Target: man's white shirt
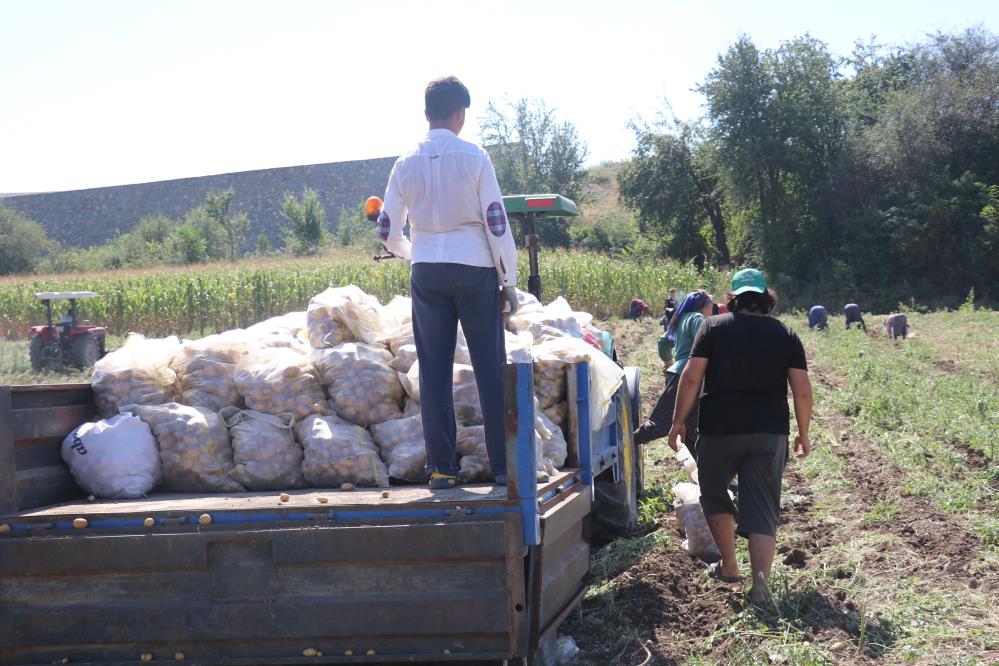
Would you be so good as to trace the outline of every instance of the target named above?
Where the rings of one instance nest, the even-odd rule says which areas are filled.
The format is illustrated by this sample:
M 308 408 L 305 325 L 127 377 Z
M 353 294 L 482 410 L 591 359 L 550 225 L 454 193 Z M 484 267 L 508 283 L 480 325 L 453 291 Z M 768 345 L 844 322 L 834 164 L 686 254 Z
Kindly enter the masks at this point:
M 500 286 L 515 286 L 517 277 L 517 256 L 514 241 L 491 160 L 483 148 L 463 140 L 448 129 L 431 129 L 414 150 L 398 158 L 392 170 L 378 223 L 379 234 L 389 251 L 414 263 L 455 263 L 496 269 Z M 408 217 L 411 240 L 402 233 Z

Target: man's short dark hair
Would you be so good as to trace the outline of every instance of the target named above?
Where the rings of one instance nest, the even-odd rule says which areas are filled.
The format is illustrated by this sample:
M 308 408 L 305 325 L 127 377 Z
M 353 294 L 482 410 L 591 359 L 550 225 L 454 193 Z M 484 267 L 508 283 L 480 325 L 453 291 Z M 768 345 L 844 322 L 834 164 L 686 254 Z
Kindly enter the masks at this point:
M 442 121 L 447 119 L 460 109 L 470 107 L 470 95 L 468 89 L 454 75 L 435 79 L 429 83 L 425 92 L 425 108 L 430 121 Z

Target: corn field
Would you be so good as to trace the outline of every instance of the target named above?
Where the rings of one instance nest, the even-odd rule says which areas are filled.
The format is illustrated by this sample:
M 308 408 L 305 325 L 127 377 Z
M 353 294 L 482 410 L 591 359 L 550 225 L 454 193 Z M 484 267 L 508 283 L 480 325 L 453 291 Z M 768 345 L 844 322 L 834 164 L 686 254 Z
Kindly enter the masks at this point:
M 223 263 L 193 267 L 163 267 L 156 269 L 57 276 L 0 279 L 0 333 L 8 338 L 25 337 L 29 325 L 45 323 L 45 307 L 33 296 L 36 291 L 92 290 L 100 297 L 78 302 L 79 317 L 107 327 L 111 333 L 120 335 L 133 331 L 149 336 L 215 332 L 249 325 L 274 315 L 305 309 L 311 297 L 329 287 L 355 284 L 385 302 L 396 294 L 409 294 L 409 264 L 399 260 L 376 263 L 366 254 L 343 252 L 311 258 Z M 699 286 L 711 288 L 723 283 L 723 277 L 714 268 L 700 272 L 692 265 L 662 260 L 643 264 L 583 252 L 547 250 L 541 253 L 540 268 L 545 302 L 563 294 L 573 307 L 601 317 L 625 316 L 631 298 L 643 298 L 656 312 L 670 285 L 680 292 Z M 528 272 L 526 255 L 522 252 L 519 272 L 520 286 L 525 289 Z M 69 305 L 60 301 L 53 304 L 53 316 L 56 320 Z

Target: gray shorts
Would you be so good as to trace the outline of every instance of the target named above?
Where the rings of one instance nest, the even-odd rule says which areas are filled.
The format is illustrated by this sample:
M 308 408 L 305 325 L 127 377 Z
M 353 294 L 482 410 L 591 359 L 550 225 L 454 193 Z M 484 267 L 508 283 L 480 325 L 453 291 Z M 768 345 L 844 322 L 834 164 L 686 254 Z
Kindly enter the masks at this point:
M 698 478 L 701 492 L 700 501 L 706 516 L 722 513 L 729 513 L 737 517 L 737 533 L 742 536 L 761 533 L 775 538 L 779 511 L 782 476 L 786 464 L 788 448 L 788 435 L 754 433 L 738 435 L 700 435 L 697 457 Z M 728 493 L 728 487 L 734 475 L 738 475 L 738 508 L 732 501 Z

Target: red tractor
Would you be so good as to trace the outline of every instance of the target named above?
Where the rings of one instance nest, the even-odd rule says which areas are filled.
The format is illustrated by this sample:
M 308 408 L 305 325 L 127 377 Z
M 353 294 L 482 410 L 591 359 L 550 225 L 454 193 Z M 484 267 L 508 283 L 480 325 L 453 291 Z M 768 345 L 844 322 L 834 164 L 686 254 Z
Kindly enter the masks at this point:
M 72 365 L 82 369 L 91 366 L 106 353 L 106 328 L 93 325 L 88 321 L 78 322 L 77 317 L 76 300 L 97 297 L 96 293 L 88 291 L 78 292 L 38 292 L 34 295 L 46 305 L 48 325 L 32 326 L 29 353 L 32 369 L 37 372 L 44 367 L 62 367 Z M 69 300 L 70 306 L 57 323 L 53 324 L 52 301 Z

